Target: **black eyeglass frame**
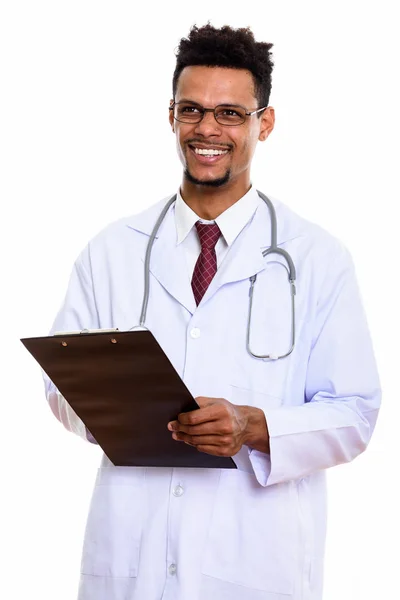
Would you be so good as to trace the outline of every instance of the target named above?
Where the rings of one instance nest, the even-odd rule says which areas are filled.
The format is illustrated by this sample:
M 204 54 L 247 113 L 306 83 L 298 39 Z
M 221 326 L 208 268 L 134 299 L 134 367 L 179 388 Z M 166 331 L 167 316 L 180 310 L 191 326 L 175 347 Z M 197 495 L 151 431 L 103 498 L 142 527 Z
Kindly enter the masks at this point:
M 221 123 L 217 118 L 216 114 L 216 110 L 220 107 L 232 108 L 237 107 L 243 109 L 245 113 L 245 116 L 252 116 L 268 108 L 268 106 L 263 107 L 252 111 L 248 111 L 246 107 L 238 104 L 232 105 L 226 104 L 222 104 L 218 105 L 214 108 L 206 108 L 199 104 L 195 103 L 191 103 L 187 101 L 177 102 L 174 101 L 169 107 L 170 111 L 174 111 L 175 106 L 179 104 L 186 104 L 193 107 L 201 109 L 200 118 L 198 121 L 182 121 L 176 118 L 175 113 L 173 113 L 173 116 L 176 121 L 187 124 L 196 124 L 200 123 L 203 119 L 206 112 L 212 112 L 217 123 L 225 127 L 235 126 L 239 126 L 245 123 L 247 119 L 244 119 L 241 123 L 231 124 Z

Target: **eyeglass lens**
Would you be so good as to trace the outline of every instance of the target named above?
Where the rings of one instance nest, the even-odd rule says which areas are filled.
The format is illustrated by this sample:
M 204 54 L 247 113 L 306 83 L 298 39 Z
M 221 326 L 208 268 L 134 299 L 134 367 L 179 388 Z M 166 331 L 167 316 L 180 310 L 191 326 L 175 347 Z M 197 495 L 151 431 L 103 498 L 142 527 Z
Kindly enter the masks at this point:
M 244 122 L 246 118 L 246 112 L 244 108 L 240 106 L 226 105 L 219 105 L 214 110 L 215 117 L 218 122 L 223 125 L 237 125 Z M 196 123 L 202 120 L 204 112 L 204 108 L 199 105 L 196 105 L 184 102 L 177 102 L 174 107 L 174 116 L 178 121 L 188 123 Z

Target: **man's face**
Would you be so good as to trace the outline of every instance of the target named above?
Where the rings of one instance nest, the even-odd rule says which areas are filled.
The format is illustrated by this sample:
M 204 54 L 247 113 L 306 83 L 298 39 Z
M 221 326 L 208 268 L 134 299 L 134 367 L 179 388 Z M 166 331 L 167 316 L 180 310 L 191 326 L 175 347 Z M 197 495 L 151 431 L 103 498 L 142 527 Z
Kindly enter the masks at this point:
M 213 113 L 207 112 L 200 123 L 183 123 L 175 120 L 170 110 L 170 123 L 176 135 L 178 153 L 184 169 L 186 179 L 197 185 L 212 186 L 221 186 L 230 183 L 249 181 L 250 166 L 257 142 L 265 140 L 274 126 L 274 108 L 267 108 L 259 119 L 257 115 L 247 117 L 243 124 L 235 126 L 220 125 L 215 119 Z M 249 112 L 260 108 L 254 93 L 254 85 L 251 73 L 243 69 L 196 66 L 185 67 L 180 75 L 176 93 L 175 102 L 190 101 L 201 105 L 205 108 L 213 108 L 220 104 L 241 105 Z M 196 148 L 223 150 L 225 154 L 209 156 L 196 152 Z

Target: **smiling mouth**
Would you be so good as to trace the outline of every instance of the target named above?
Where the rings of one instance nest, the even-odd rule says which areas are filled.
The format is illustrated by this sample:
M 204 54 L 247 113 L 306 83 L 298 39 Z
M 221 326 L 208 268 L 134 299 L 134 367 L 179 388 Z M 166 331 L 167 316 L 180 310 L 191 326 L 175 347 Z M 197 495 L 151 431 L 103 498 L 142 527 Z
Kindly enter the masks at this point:
M 196 154 L 198 154 L 206 156 L 210 156 L 223 155 L 228 153 L 228 150 L 207 149 L 206 149 L 194 147 L 193 148 Z
M 207 164 L 216 162 L 226 155 L 230 152 L 228 149 L 206 148 L 196 147 L 198 146 L 193 146 L 189 144 L 189 148 L 199 162 L 203 164 Z

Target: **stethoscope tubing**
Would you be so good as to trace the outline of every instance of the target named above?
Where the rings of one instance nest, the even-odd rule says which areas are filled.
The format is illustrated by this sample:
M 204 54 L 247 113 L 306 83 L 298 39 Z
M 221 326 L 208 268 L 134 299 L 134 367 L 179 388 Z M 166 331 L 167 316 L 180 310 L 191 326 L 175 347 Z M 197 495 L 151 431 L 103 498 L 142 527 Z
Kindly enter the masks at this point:
M 277 254 L 283 257 L 287 264 L 282 266 L 287 269 L 290 287 L 291 301 L 291 339 L 289 351 L 282 355 L 276 355 L 272 354 L 260 355 L 253 352 L 250 345 L 251 319 L 252 315 L 254 288 L 257 275 L 250 277 L 249 307 L 246 337 L 246 347 L 248 352 L 256 359 L 275 360 L 287 357 L 292 353 L 295 345 L 295 320 L 296 270 L 292 259 L 288 252 L 277 246 L 277 221 L 275 209 L 270 199 L 261 192 L 256 190 L 260 197 L 266 204 L 269 210 L 271 225 L 271 240 L 270 247 L 263 251 L 263 256 L 265 257 L 271 254 Z M 176 201 L 177 196 L 175 193 L 164 207 L 159 216 L 150 235 L 149 241 L 146 250 L 144 265 L 144 289 L 142 305 L 139 323 L 139 328 L 147 328 L 145 326 L 150 290 L 150 264 L 152 248 L 159 229 L 171 205 Z

